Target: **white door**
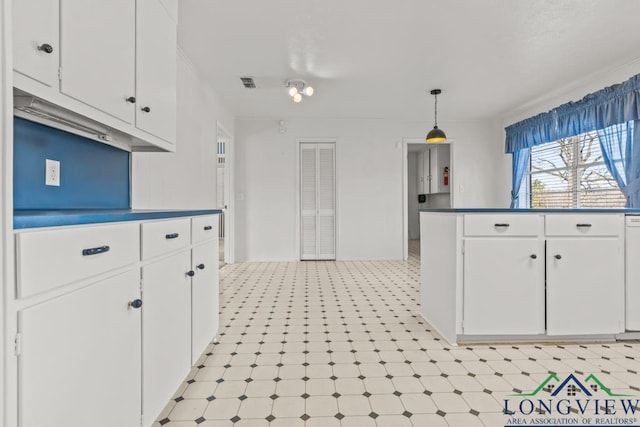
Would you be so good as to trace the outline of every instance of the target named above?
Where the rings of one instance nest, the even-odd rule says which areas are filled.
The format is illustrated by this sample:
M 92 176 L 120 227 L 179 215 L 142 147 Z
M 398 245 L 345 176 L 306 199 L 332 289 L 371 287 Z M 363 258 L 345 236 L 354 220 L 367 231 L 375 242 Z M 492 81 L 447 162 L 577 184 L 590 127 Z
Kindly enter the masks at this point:
M 170 257 L 142 267 L 143 288 L 142 293 L 144 304 L 142 309 L 143 395 L 143 427 L 150 426 L 188 373 L 191 365 L 191 280 L 186 273 L 190 270 L 191 262 L 190 251 L 187 250 Z
M 59 40 L 58 14 L 59 8 L 58 0 L 20 0 L 12 2 L 13 10 L 13 64 L 14 70 L 50 87 L 56 86 L 58 82 L 58 67 L 60 51 Z
M 127 307 L 129 302 L 139 298 L 139 271 L 137 269 L 23 310 L 20 314 L 20 328 L 22 339 L 22 353 L 19 358 L 19 408 L 22 427 L 62 426 L 77 427 L 93 426 L 98 427 L 136 427 L 140 426 L 141 348 L 141 310 Z
M 593 238 L 561 239 L 547 239 L 547 334 L 552 335 L 604 334 L 618 333 L 624 331 L 624 273 L 622 244 L 619 239 Z
M 126 101 L 135 94 L 135 0 L 61 0 L 60 20 L 61 48 L 61 92 L 128 123 L 134 123 L 134 103 Z
M 300 216 L 301 260 L 319 260 L 336 259 L 335 244 L 335 144 L 329 143 L 301 143 L 300 148 Z
M 207 243 L 192 248 L 193 271 L 196 273 L 192 280 L 192 292 L 191 296 L 192 308 L 192 364 L 195 364 L 202 353 L 216 335 L 218 328 L 219 305 L 218 300 L 218 240 L 212 240 Z
M 499 335 L 540 334 L 544 333 L 544 252 L 538 239 L 510 238 L 488 238 L 482 239 L 464 240 L 464 333 L 468 335 Z
M 176 26 L 164 6 L 157 0 L 136 0 L 137 12 L 136 16 L 137 24 L 136 47 L 136 90 L 137 94 L 136 113 L 136 126 L 143 130 L 172 143 L 176 141 L 176 89 L 177 73 L 176 64 L 177 35 Z

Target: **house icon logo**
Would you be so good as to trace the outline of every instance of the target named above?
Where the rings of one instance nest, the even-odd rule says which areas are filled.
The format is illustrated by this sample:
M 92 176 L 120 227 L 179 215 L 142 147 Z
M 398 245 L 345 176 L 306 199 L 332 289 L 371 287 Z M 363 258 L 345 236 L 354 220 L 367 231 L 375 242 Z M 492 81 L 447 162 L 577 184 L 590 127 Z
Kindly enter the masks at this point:
M 584 396 L 591 397 L 600 390 L 610 397 L 623 397 L 631 395 L 614 393 L 607 387 L 593 374 L 591 374 L 581 381 L 573 374 L 568 375 L 562 382 L 556 373 L 552 373 L 542 382 L 538 386 L 533 392 L 516 394 L 512 395 L 526 397 L 538 395 L 542 391 L 550 392 L 552 397 L 561 396 L 563 391 L 570 397 L 577 396 L 580 392 Z
M 614 392 L 608 387 L 593 373 L 581 378 L 572 373 L 562 378 L 555 373 L 551 373 L 531 392 L 520 393 L 511 395 L 503 401 L 503 414 L 508 417 L 505 426 L 549 424 L 551 420 L 555 425 L 602 426 L 620 425 L 635 426 L 640 426 L 640 400 L 633 395 Z

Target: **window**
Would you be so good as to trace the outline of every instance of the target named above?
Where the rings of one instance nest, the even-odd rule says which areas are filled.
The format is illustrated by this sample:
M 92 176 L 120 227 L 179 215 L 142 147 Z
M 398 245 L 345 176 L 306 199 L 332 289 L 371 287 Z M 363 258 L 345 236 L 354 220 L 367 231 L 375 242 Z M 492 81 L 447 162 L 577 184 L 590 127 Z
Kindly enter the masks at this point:
M 597 132 L 594 131 L 532 147 L 529 169 L 521 188 L 520 207 L 541 208 L 623 208 L 626 201 L 615 180 L 604 163 Z

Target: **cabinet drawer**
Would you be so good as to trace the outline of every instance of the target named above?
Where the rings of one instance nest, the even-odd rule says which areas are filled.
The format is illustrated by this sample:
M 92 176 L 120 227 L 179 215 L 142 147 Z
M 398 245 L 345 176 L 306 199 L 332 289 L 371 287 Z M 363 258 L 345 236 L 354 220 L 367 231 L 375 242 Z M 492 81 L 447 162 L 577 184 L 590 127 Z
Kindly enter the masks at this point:
M 209 215 L 205 216 L 198 216 L 192 218 L 192 243 L 197 243 L 218 237 L 218 227 L 219 215 Z
M 621 214 L 560 214 L 556 215 L 545 215 L 545 232 L 547 236 L 618 236 L 623 234 L 624 228 L 624 216 Z
M 162 221 L 143 223 L 141 227 L 142 231 L 142 258 L 147 259 L 177 250 L 188 247 L 190 243 L 190 218 L 176 220 Z
M 139 229 L 137 224 L 114 224 L 102 226 L 84 227 L 19 233 L 16 237 L 17 251 L 17 272 L 18 294 L 22 298 L 37 294 L 135 262 L 139 260 Z
M 464 215 L 464 232 L 465 236 L 536 236 L 539 234 L 541 217 L 538 215 L 516 214 L 477 214 L 473 215 Z

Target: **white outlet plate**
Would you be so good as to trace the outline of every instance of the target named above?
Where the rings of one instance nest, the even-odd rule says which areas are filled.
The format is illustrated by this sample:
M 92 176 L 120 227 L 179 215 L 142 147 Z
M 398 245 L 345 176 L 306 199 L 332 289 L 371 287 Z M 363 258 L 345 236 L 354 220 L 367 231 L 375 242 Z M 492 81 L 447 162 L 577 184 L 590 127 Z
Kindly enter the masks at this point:
M 47 159 L 45 161 L 45 185 L 50 186 L 60 186 L 60 161 Z

